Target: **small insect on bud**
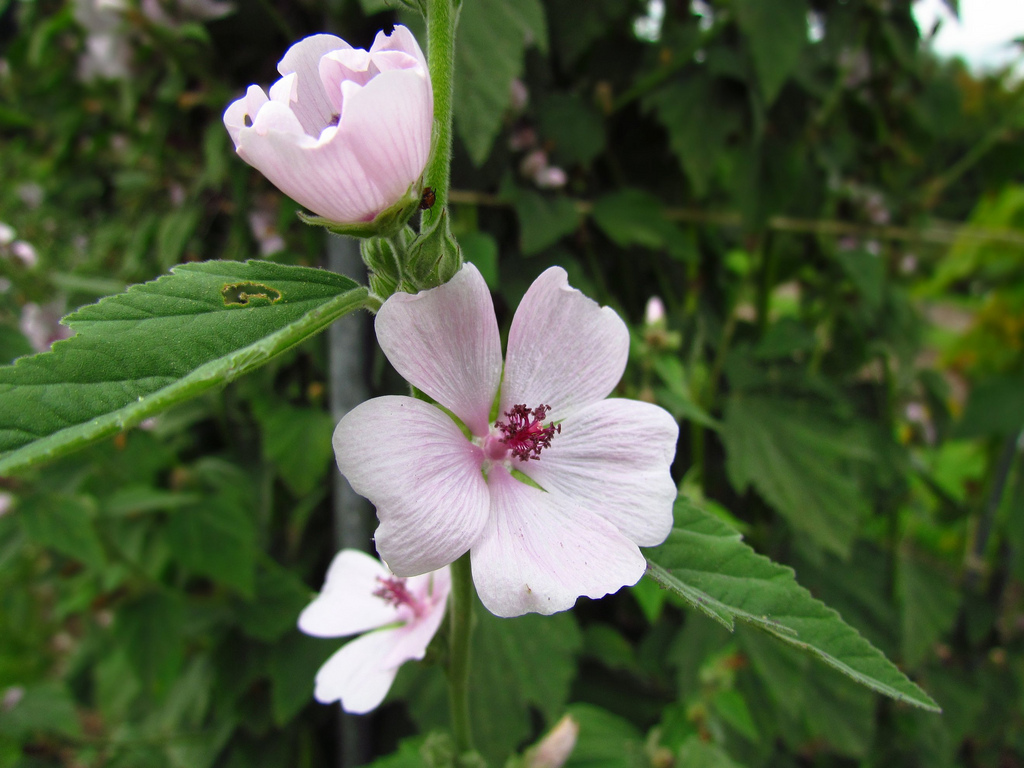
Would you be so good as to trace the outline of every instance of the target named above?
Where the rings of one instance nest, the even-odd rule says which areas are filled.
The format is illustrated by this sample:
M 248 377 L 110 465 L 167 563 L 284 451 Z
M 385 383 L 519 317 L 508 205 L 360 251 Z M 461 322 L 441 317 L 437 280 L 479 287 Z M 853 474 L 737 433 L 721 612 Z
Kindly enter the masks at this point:
M 436 199 L 436 194 L 432 187 L 425 187 L 423 192 L 419 206 L 419 210 L 427 210 L 432 208 Z

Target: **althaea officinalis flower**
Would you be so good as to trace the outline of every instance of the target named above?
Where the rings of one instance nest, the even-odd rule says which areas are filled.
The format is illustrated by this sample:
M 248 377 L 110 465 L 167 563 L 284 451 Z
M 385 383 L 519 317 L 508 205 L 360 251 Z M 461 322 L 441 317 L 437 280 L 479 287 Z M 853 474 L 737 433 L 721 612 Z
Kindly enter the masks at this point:
M 433 95 L 425 58 L 409 29 L 397 25 L 390 36 L 380 32 L 369 50 L 356 49 L 334 35 L 318 34 L 293 44 L 277 67 L 282 76 L 270 89 L 269 96 L 257 85 L 250 86 L 245 96 L 228 106 L 223 120 L 240 156 L 289 196 L 323 218 L 339 224 L 365 223 L 409 197 L 413 210 L 420 200 L 418 183 L 430 154 L 433 119 Z
M 646 566 L 638 547 L 659 545 L 670 531 L 676 489 L 670 474 L 679 428 L 669 413 L 651 403 L 606 398 L 620 380 L 628 358 L 629 332 L 617 314 L 569 287 L 564 269 L 549 268 L 529 288 L 512 321 L 503 370 L 499 331 L 490 295 L 481 274 L 469 263 L 447 284 L 415 294 L 396 293 L 383 304 L 376 318 L 376 338 L 399 374 L 461 420 L 461 426 L 443 409 L 411 397 L 390 396 L 371 399 L 349 412 L 335 430 L 334 445 L 339 467 L 357 492 L 374 502 L 380 523 L 374 536 L 379 554 L 397 575 L 410 576 L 435 570 L 470 551 L 474 581 L 483 604 L 495 615 L 548 614 L 571 607 L 579 596 L 600 597 L 639 580 Z
M 302 632 L 319 637 L 341 637 L 356 634 L 363 636 L 349 642 L 329 658 L 317 673 L 314 696 L 321 703 L 339 701 L 346 712 L 363 714 L 376 708 L 385 697 L 401 665 L 407 661 L 422 659 L 444 616 L 451 583 L 448 567 L 410 578 L 398 578 L 376 559 L 358 550 L 346 549 L 337 554 L 329 567 L 322 592 L 300 615 L 298 623 Z

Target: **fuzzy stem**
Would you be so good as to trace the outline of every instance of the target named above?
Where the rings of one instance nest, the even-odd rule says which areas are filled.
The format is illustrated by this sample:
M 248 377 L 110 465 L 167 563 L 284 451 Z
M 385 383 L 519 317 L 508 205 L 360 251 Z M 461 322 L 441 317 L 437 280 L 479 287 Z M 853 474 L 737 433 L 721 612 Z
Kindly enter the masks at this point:
M 434 97 L 434 141 L 433 152 L 425 174 L 426 185 L 432 188 L 435 195 L 434 210 L 441 212 L 447 204 L 450 181 L 450 169 L 453 141 L 452 132 L 454 76 L 454 48 L 458 13 L 455 7 L 455 0 L 427 0 L 426 9 L 427 35 L 427 57 Z
M 470 640 L 472 628 L 474 591 L 469 552 L 451 564 L 452 587 L 450 595 L 448 687 L 452 728 L 458 753 L 463 754 L 473 749 L 470 719 L 469 698 Z

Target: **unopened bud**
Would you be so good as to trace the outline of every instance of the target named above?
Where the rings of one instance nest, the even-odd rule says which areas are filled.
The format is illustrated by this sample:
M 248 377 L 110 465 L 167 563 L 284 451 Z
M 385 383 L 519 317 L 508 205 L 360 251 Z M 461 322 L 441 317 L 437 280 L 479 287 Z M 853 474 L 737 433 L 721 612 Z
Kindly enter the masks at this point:
M 570 715 L 565 715 L 543 739 L 526 754 L 526 768 L 560 768 L 565 764 L 575 747 L 579 732 L 579 723 Z

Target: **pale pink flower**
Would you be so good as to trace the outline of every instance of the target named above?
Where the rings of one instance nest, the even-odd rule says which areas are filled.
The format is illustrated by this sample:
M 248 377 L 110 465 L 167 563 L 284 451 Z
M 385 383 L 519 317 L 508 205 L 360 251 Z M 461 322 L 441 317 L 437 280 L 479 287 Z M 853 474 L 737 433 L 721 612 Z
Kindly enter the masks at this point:
M 398 25 L 389 37 L 379 32 L 370 50 L 354 49 L 342 39 L 325 33 L 306 38 L 291 47 L 277 67 L 283 77 L 270 88 L 269 96 L 257 85 L 250 86 L 245 96 L 228 106 L 223 119 L 240 156 L 289 196 L 321 217 L 340 223 L 367 222 L 402 199 L 423 173 L 431 148 L 433 97 L 426 61 L 410 30 Z
M 375 503 L 380 524 L 375 535 L 378 552 L 396 574 L 409 576 L 434 570 L 470 551 L 474 581 L 483 604 L 497 616 L 516 616 L 527 612 L 550 613 L 570 608 L 580 595 L 597 598 L 638 581 L 646 567 L 638 546 L 659 545 L 670 531 L 676 489 L 669 472 L 679 428 L 667 411 L 645 402 L 607 398 L 622 376 L 628 356 L 629 332 L 619 316 L 569 287 L 564 269 L 549 268 L 529 288 L 512 321 L 503 371 L 499 332 L 489 291 L 478 270 L 468 263 L 449 283 L 414 295 L 397 292 L 384 303 L 376 318 L 376 333 L 383 351 L 402 376 L 460 419 L 469 437 L 443 409 L 411 397 L 380 397 L 359 405 L 343 418 L 333 436 L 338 465 L 355 490 Z M 500 390 L 496 422 L 490 415 Z
M 401 665 L 407 661 L 422 659 L 444 616 L 451 581 L 448 567 L 411 578 L 398 578 L 376 559 L 358 550 L 346 549 L 337 554 L 329 567 L 322 593 L 299 615 L 298 626 L 303 632 L 318 637 L 342 637 L 359 633 L 363 636 L 349 642 L 329 658 L 316 674 L 314 697 L 322 703 L 340 702 L 345 711 L 359 715 L 373 710 L 383 701 Z

